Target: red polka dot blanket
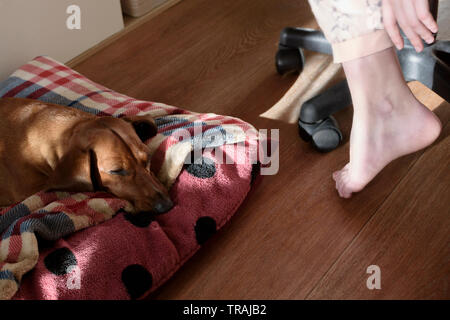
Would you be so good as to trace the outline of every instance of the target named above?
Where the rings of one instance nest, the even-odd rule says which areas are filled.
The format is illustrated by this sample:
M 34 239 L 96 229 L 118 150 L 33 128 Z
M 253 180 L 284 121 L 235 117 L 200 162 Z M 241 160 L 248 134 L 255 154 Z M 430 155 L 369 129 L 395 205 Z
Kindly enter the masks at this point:
M 66 66 L 48 57 L 41 56 L 22 66 L 0 85 L 0 97 L 24 97 L 72 107 L 101 116 L 116 116 L 150 114 L 155 118 L 159 133 L 147 142 L 152 154 L 151 169 L 168 188 L 175 205 L 169 212 L 159 215 L 129 213 L 131 204 L 106 193 L 41 192 L 7 208 L 0 208 L 0 299 L 142 299 L 162 284 L 195 253 L 206 240 L 229 220 L 246 196 L 259 169 L 254 157 L 257 133 L 251 125 L 235 118 L 213 114 L 199 114 L 159 103 L 140 101 L 115 92 L 93 82 Z M 181 139 L 178 133 L 182 129 L 190 135 Z M 219 161 L 218 153 L 223 156 L 224 161 Z

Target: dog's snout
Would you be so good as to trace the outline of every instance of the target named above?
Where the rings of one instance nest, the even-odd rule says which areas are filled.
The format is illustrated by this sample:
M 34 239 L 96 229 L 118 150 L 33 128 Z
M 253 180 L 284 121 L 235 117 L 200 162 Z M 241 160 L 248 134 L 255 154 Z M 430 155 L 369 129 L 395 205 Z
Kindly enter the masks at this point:
M 173 208 L 174 205 L 171 199 L 168 197 L 161 196 L 154 206 L 154 211 L 157 213 L 164 213 L 168 211 Z

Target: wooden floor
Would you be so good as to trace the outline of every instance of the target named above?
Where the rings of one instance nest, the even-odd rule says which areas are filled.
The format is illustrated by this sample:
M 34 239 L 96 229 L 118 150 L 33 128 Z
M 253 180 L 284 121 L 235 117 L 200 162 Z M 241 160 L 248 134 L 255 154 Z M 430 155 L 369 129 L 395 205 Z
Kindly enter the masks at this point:
M 295 122 L 301 102 L 344 77 L 338 65 L 332 65 L 330 57 L 308 52 L 305 70 L 298 78 L 294 75 L 281 77 L 275 73 L 274 59 L 279 31 L 286 26 L 317 27 L 306 1 L 278 0 L 184 0 L 156 18 L 145 23 L 74 68 L 93 80 L 118 91 L 140 99 L 158 101 L 199 112 L 212 112 L 240 117 L 260 128 L 280 128 L 280 169 L 277 175 L 264 177 L 260 184 L 253 190 L 230 223 L 219 232 L 171 279 L 151 297 L 157 299 L 381 299 L 450 298 L 450 191 L 449 134 L 450 105 L 418 83 L 411 84 L 414 94 L 440 117 L 445 129 L 437 142 L 425 150 L 394 161 L 362 192 L 349 200 L 339 199 L 330 173 L 346 164 L 352 112 L 350 107 L 336 115 L 345 136 L 345 142 L 339 149 L 327 154 L 319 154 L 299 139 Z M 381 269 L 381 290 L 368 290 L 366 268 L 377 264 Z

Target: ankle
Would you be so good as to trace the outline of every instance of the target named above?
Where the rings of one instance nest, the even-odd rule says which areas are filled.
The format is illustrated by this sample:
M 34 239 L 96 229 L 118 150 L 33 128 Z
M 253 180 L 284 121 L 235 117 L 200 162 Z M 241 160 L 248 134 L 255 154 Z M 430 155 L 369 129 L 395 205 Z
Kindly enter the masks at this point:
M 399 106 L 395 104 L 389 96 L 377 96 L 376 98 L 372 98 L 365 96 L 353 102 L 354 110 L 354 116 L 361 118 L 373 119 L 375 117 L 380 118 L 378 117 L 387 118 L 392 117 L 395 112 L 399 110 Z
M 371 115 L 392 116 L 395 114 L 402 114 L 409 113 L 413 107 L 421 104 L 412 93 L 406 83 L 397 83 L 382 89 L 366 90 L 361 90 L 354 94 L 352 93 L 353 104 L 355 113 L 362 113 Z

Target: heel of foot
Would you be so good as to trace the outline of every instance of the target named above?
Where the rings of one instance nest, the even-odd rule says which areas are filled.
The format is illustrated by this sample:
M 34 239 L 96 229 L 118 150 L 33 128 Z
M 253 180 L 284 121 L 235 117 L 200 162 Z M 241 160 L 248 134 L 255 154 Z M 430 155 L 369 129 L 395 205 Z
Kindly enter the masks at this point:
M 442 124 L 440 120 L 433 112 L 429 110 L 430 114 L 429 113 L 430 117 L 427 121 L 426 128 L 426 132 L 428 140 L 428 145 L 432 144 L 439 136 L 441 132 L 442 128 Z

